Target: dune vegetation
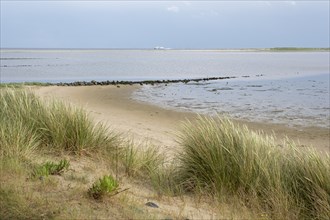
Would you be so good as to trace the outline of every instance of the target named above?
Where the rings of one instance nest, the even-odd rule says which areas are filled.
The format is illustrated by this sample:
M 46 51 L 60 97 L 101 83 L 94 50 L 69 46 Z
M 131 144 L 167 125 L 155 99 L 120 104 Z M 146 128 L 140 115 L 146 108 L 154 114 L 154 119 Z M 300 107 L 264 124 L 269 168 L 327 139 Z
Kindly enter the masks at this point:
M 313 151 L 301 152 L 294 144 L 289 142 L 282 148 L 276 145 L 273 137 L 250 131 L 245 127 L 234 125 L 230 120 L 221 118 L 210 118 L 200 117 L 198 121 L 193 123 L 187 122 L 180 137 L 180 144 L 184 147 L 179 156 L 180 163 L 177 174 L 180 183 L 186 191 L 200 192 L 207 191 L 215 194 L 219 198 L 234 196 L 238 196 L 245 202 L 259 206 L 266 211 L 269 216 L 274 219 L 299 218 L 305 218 L 328 219 L 330 214 L 330 159 L 329 155 L 322 157 Z
M 330 219 L 330 155 L 320 155 L 314 151 L 303 152 L 297 149 L 294 143 L 289 141 L 282 147 L 275 144 L 274 137 L 250 131 L 247 127 L 238 126 L 226 118 L 199 117 L 196 121 L 185 123 L 177 139 L 180 148 L 174 158 L 165 160 L 167 156 L 160 154 L 156 146 L 140 146 L 118 134 L 101 124 L 95 124 L 84 110 L 56 100 L 42 100 L 32 92 L 21 88 L 0 88 L 0 158 L 1 162 L 0 193 L 0 219 L 41 218 L 110 218 L 159 218 L 142 212 L 131 204 L 127 206 L 127 197 L 117 197 L 116 201 L 95 202 L 98 198 L 102 198 L 110 192 L 110 197 L 125 190 L 118 176 L 124 176 L 135 181 L 140 180 L 159 195 L 174 196 L 206 197 L 211 205 L 217 202 L 228 203 L 234 200 L 255 213 L 254 217 L 266 219 Z M 72 163 L 62 157 L 71 159 L 93 161 L 100 166 L 105 163 L 107 175 L 98 176 L 91 180 L 84 174 L 77 174 L 78 167 L 70 169 Z M 51 197 L 49 193 L 60 187 L 64 186 L 57 177 L 49 178 L 48 175 L 64 175 L 64 179 L 71 181 L 65 189 Z M 39 163 L 45 161 L 61 161 L 57 164 L 52 162 Z M 100 214 L 94 210 L 106 210 Z M 91 168 L 85 167 L 85 174 Z M 64 172 L 72 172 L 65 176 Z M 97 173 L 93 169 L 90 173 Z M 172 218 L 178 218 L 175 214 Z M 248 218 L 252 216 L 240 216 Z
M 27 156 L 33 152 L 37 147 L 52 150 L 62 150 L 77 154 L 86 153 L 92 153 L 95 151 L 112 151 L 116 143 L 116 136 L 109 133 L 103 125 L 99 124 L 95 125 L 94 123 L 83 110 L 54 100 L 47 102 L 42 101 L 31 92 L 19 89 L 2 89 L 0 96 L 0 108 L 1 124 L 0 129 L 1 153 L 7 156 L 13 155 Z

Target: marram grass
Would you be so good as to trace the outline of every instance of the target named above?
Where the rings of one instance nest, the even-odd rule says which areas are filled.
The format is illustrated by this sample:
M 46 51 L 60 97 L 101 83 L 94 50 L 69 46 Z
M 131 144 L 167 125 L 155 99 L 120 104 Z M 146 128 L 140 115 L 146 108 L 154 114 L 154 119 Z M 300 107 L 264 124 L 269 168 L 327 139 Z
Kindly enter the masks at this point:
M 126 173 L 131 176 L 149 177 L 152 185 L 157 192 L 173 195 L 189 191 L 194 193 L 205 192 L 216 195 L 220 199 L 233 197 L 242 199 L 247 207 L 261 207 L 268 217 L 276 219 L 330 219 L 330 155 L 320 155 L 313 151 L 307 152 L 302 152 L 291 143 L 282 148 L 277 146 L 272 136 L 266 136 L 236 125 L 226 118 L 211 118 L 201 117 L 195 122 L 186 122 L 178 141 L 182 149 L 172 166 L 164 166 L 164 159 L 154 147 L 148 147 L 141 150 L 129 142 L 126 148 L 118 150 L 119 143 L 118 138 L 105 127 L 100 124 L 95 125 L 84 111 L 58 101 L 43 101 L 31 92 L 21 89 L 0 88 L 0 160 L 29 158 L 36 150 L 43 149 L 55 151 L 64 151 L 76 154 L 102 152 L 119 157 Z
M 2 88 L 0 96 L 0 147 L 2 156 L 9 156 L 28 157 L 37 147 L 50 150 L 61 151 L 65 151 L 78 154 L 81 153 L 90 153 L 100 151 L 112 151 L 117 143 L 117 136 L 109 132 L 107 128 L 100 124 L 96 124 L 89 118 L 87 113 L 81 109 L 55 100 L 47 102 L 43 101 L 32 92 L 21 89 Z
M 163 164 L 165 160 L 163 156 L 156 147 L 147 143 L 137 144 L 132 141 L 134 140 L 127 140 L 125 143 L 125 147 L 121 151 L 119 155 L 120 162 L 124 169 L 124 172 L 129 176 L 135 177 L 140 176 L 144 176 L 148 175 L 158 169 Z
M 253 132 L 244 127 L 236 125 L 226 118 L 212 118 L 200 117 L 195 123 L 187 121 L 179 138 L 179 142 L 183 149 L 179 156 L 180 163 L 177 174 L 179 184 L 187 191 L 197 192 L 206 191 L 219 197 L 234 196 L 240 195 L 247 204 L 257 201 L 258 204 L 275 218 L 301 218 L 330 219 L 330 155 L 321 156 L 313 151 L 307 152 L 301 152 L 292 143 L 283 148 L 277 146 L 274 141 L 274 137 Z

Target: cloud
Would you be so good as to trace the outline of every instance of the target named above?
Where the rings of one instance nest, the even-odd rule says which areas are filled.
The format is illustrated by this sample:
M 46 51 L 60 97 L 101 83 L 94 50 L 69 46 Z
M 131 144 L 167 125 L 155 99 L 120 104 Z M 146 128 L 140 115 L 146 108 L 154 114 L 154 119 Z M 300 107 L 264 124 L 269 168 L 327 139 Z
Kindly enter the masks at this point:
M 296 4 L 296 2 L 294 1 L 290 1 L 290 4 L 293 6 L 297 5 Z
M 180 10 L 180 8 L 176 6 L 169 6 L 171 7 L 167 7 L 167 11 L 174 12 L 174 13 L 178 13 Z

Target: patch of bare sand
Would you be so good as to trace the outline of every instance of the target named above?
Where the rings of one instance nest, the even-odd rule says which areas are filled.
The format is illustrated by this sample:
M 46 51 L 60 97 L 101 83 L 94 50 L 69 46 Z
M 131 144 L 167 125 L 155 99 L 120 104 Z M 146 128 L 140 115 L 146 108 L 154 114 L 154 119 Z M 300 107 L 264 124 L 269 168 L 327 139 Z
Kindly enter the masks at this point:
M 176 135 L 180 129 L 181 123 L 187 119 L 192 120 L 196 119 L 196 114 L 165 109 L 152 105 L 135 101 L 131 96 L 134 90 L 140 88 L 137 86 L 127 86 L 118 87 L 114 86 L 97 86 L 75 87 L 60 87 L 56 86 L 46 87 L 39 87 L 34 91 L 42 97 L 55 97 L 83 107 L 90 112 L 92 117 L 99 122 L 106 123 L 115 131 L 122 133 L 131 137 L 136 141 L 149 141 L 153 144 L 160 147 L 165 152 L 171 152 L 178 147 L 175 141 Z M 280 145 L 286 137 L 298 143 L 302 148 L 313 147 L 323 152 L 330 152 L 330 130 L 325 128 L 312 127 L 302 128 L 296 128 L 283 125 L 259 123 L 235 120 L 238 124 L 245 124 L 253 131 L 262 130 L 267 134 L 275 134 Z

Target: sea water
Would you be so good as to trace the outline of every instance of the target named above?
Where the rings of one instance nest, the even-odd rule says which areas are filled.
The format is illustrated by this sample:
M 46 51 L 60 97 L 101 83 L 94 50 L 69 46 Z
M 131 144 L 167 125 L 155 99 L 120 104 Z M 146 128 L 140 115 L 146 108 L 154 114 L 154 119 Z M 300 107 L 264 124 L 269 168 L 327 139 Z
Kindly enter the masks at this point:
M 329 74 L 318 75 L 277 79 L 255 79 L 251 80 L 243 79 L 234 79 L 193 83 L 183 83 L 164 85 L 146 86 L 135 92 L 135 96 L 138 100 L 159 105 L 168 108 L 201 113 L 202 114 L 214 115 L 218 114 L 222 115 L 226 115 L 234 118 L 260 122 L 282 123 L 291 126 L 312 126 L 330 128 L 330 119 Z
M 330 71 L 329 52 L 261 52 L 202 50 L 64 50 L 33 50 L 1 49 L 0 60 L 0 83 L 15 82 L 59 82 L 119 80 L 144 80 L 181 79 L 230 76 L 237 78 L 228 80 L 167 84 L 140 87 L 133 95 L 135 99 L 168 108 L 186 111 L 191 111 L 208 114 L 227 114 L 231 117 L 256 121 L 283 123 L 293 126 L 313 126 L 330 127 L 329 88 L 329 75 Z
M 269 78 L 273 77 L 277 78 L 298 75 L 329 73 L 329 52 L 240 52 L 204 51 L 174 50 L 44 50 L 6 50 L 2 49 L 0 54 L 1 82 L 22 82 L 26 81 L 51 82 L 66 82 L 95 80 L 99 81 L 104 80 L 141 80 L 164 79 L 174 79 L 223 76 L 249 76 L 262 75 Z

